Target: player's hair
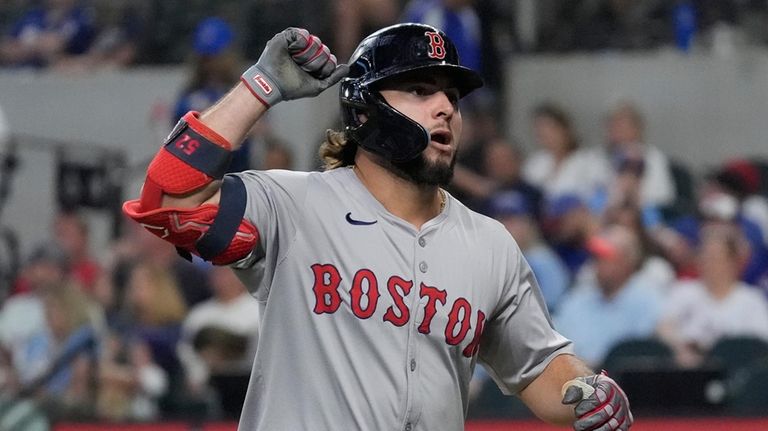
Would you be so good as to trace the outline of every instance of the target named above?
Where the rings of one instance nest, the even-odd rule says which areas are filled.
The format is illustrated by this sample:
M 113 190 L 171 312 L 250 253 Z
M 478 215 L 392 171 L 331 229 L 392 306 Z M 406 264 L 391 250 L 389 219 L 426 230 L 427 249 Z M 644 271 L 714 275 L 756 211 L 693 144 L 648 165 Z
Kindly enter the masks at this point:
M 321 145 L 319 151 L 319 155 L 323 162 L 323 166 L 325 170 L 330 170 L 342 167 L 353 165 L 358 146 L 358 144 L 349 138 L 346 132 L 328 129 L 326 132 L 326 139 Z

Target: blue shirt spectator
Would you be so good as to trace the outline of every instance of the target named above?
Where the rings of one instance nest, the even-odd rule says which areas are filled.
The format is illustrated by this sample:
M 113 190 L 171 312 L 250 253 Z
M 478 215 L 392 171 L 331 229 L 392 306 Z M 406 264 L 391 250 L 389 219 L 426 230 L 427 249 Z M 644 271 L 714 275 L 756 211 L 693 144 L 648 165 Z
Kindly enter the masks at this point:
M 555 327 L 565 336 L 574 341 L 578 355 L 592 365 L 599 365 L 613 346 L 626 339 L 647 337 L 653 334 L 658 320 L 661 306 L 661 298 L 655 290 L 644 284 L 640 277 L 629 281 L 625 287 L 613 298 L 605 298 L 599 289 L 578 286 L 563 299 L 557 312 L 554 316 Z
M 559 301 L 568 288 L 570 281 L 570 277 L 567 269 L 562 261 L 554 251 L 543 243 L 537 243 L 523 252 L 526 259 L 531 267 L 538 282 L 541 287 L 544 298 L 550 311 L 556 310 Z
M 648 337 L 654 333 L 661 310 L 662 298 L 659 290 L 638 273 L 642 259 L 639 240 L 631 230 L 624 226 L 612 225 L 588 243 L 594 260 L 596 276 L 574 287 L 561 301 L 557 312 L 554 316 L 555 325 L 559 332 L 574 341 L 576 353 L 592 366 L 599 366 L 613 346 L 627 339 Z
M 538 227 L 535 221 L 536 214 L 535 207 L 525 193 L 518 190 L 507 190 L 496 194 L 489 199 L 487 205 L 489 215 L 501 222 L 515 239 L 534 273 L 548 308 L 550 311 L 555 309 L 563 294 L 568 288 L 570 281 L 568 269 L 556 253 L 542 241 Z
M 234 55 L 233 47 L 234 41 L 234 33 L 229 24 L 219 18 L 211 17 L 203 20 L 199 23 L 194 34 L 193 47 L 196 56 L 194 60 L 193 71 L 190 81 L 177 100 L 174 112 L 174 121 L 190 111 L 202 112 L 219 100 L 239 79 L 240 69 L 239 59 Z M 228 172 L 239 172 L 250 168 L 250 143 L 247 139 L 240 148 L 233 152 L 232 160 Z
M 56 2 L 48 2 L 46 6 L 32 9 L 23 15 L 13 26 L 8 40 L 3 44 L 2 51 L 3 62 L 11 65 L 41 67 L 47 66 L 61 57 L 84 54 L 89 48 L 96 35 L 93 11 L 76 0 L 65 0 Z

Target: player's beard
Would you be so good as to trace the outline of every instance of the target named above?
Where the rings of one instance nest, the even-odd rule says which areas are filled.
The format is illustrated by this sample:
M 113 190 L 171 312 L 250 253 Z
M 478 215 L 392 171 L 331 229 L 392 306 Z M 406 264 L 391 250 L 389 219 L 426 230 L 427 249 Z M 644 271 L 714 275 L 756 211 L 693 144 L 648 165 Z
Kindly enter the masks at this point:
M 419 186 L 445 186 L 452 180 L 456 158 L 455 151 L 450 161 L 447 162 L 442 159 L 428 160 L 423 151 L 419 156 L 412 160 L 405 162 L 385 162 L 387 168 L 398 176 Z

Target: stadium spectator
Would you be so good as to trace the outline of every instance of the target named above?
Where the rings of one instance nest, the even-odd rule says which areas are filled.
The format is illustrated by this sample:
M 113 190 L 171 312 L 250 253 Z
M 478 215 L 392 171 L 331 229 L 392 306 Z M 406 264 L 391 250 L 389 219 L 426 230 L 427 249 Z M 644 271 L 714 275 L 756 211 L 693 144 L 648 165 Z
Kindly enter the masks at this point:
M 532 269 L 540 287 L 548 308 L 551 312 L 556 310 L 558 302 L 569 287 L 570 279 L 568 269 L 556 253 L 542 240 L 536 220 L 536 209 L 533 202 L 523 193 L 519 191 L 506 191 L 496 194 L 490 198 L 488 206 L 488 214 L 503 224 L 514 238 Z
M 187 309 L 172 273 L 165 268 L 147 261 L 138 263 L 130 273 L 128 288 L 128 303 L 132 312 L 133 321 L 130 330 L 135 338 L 148 346 L 153 361 L 163 368 L 170 378 L 177 378 L 180 374 L 180 364 L 176 352 L 176 347 L 181 335 L 181 324 L 186 313 Z
M 264 139 L 264 151 L 262 163 L 260 163 L 259 169 L 267 170 L 274 169 L 294 169 L 293 154 L 286 142 L 284 142 L 277 138 L 269 136 L 265 136 Z
M 507 140 L 502 138 L 495 138 L 487 142 L 483 149 L 483 174 L 479 175 L 469 169 L 459 165 L 455 168 L 452 186 L 459 189 L 464 197 L 464 204 L 481 212 L 488 212 L 483 204 L 495 193 L 514 190 L 522 193 L 532 206 L 532 210 L 537 214 L 540 206 L 541 194 L 538 189 L 523 180 L 521 176 L 522 154 L 519 149 Z
M 600 231 L 600 220 L 590 210 L 585 203 L 579 196 L 571 194 L 557 195 L 544 202 L 541 226 L 544 236 L 566 265 L 570 272 L 571 279 L 575 279 L 583 265 L 589 258 L 589 253 L 587 249 L 587 240 Z
M 42 6 L 31 8 L 14 23 L 11 32 L 0 44 L 0 63 L 11 66 L 20 66 L 43 67 L 50 66 L 70 56 L 84 54 L 89 48 L 96 34 L 94 11 L 81 0 L 45 0 Z
M 91 256 L 91 248 L 88 224 L 83 216 L 75 212 L 64 211 L 57 214 L 53 226 L 55 244 L 64 252 L 67 258 L 69 273 L 70 277 L 89 293 L 93 292 L 94 286 L 102 271 L 100 263 Z
M 698 215 L 685 217 L 678 221 L 695 225 L 702 229 L 707 226 L 715 225 L 738 226 L 750 246 L 750 251 L 748 261 L 742 269 L 741 279 L 747 283 L 753 285 L 758 282 L 765 273 L 768 266 L 768 248 L 764 240 L 764 234 L 759 225 L 745 215 L 740 201 L 732 192 L 728 191 L 728 187 L 724 187 L 716 175 L 709 175 L 700 186 L 698 193 Z
M 116 311 L 123 308 L 121 304 L 125 298 L 131 271 L 136 264 L 143 262 L 151 262 L 155 265 L 164 268 L 172 274 L 174 282 L 180 291 L 185 303 L 188 308 L 211 297 L 211 290 L 206 272 L 210 265 L 198 260 L 191 262 L 181 258 L 174 248 L 134 223 L 125 224 L 125 232 L 113 245 L 106 262 L 112 273 L 111 279 L 104 281 L 111 281 L 111 286 L 101 286 L 106 289 L 113 289 L 114 300 L 117 307 Z M 104 294 L 110 295 L 109 291 Z
M 575 352 L 593 366 L 599 366 L 611 348 L 617 343 L 626 339 L 647 337 L 654 333 L 662 303 L 662 297 L 654 285 L 645 277 L 638 277 L 643 258 L 639 239 L 631 229 L 620 225 L 612 225 L 605 228 L 602 233 L 591 238 L 589 242 L 589 248 L 595 267 L 595 278 L 591 280 L 580 280 L 584 285 L 576 285 L 562 299 L 554 316 L 554 321 L 558 330 L 578 344 Z
M 129 66 L 135 63 L 139 57 L 141 46 L 146 34 L 146 24 L 147 6 L 146 2 L 140 2 L 124 0 L 102 0 L 95 3 L 97 32 L 92 43 L 86 52 L 80 55 L 71 56 L 63 59 L 55 65 L 58 70 L 78 72 L 84 72 L 107 68 L 121 68 Z
M 485 155 L 486 146 L 493 140 L 503 139 L 499 129 L 498 115 L 500 111 L 495 107 L 496 101 L 487 92 L 481 96 L 462 99 L 462 115 L 463 119 L 462 144 L 458 150 L 456 161 L 456 168 L 459 178 L 457 184 L 455 175 L 453 183 L 449 184 L 448 191 L 464 203 L 474 198 L 471 191 L 476 185 L 462 184 L 464 173 L 480 177 L 486 176 Z M 465 190 L 468 186 L 471 189 Z
M 161 419 L 159 401 L 168 391 L 168 374 L 154 362 L 147 344 L 139 340 L 124 337 L 117 333 L 111 333 L 105 338 L 99 361 L 98 390 L 96 412 L 99 419 L 110 421 L 144 421 Z
M 67 270 L 66 263 L 66 256 L 58 249 L 49 245 L 44 245 L 35 250 L 21 270 L 17 284 L 17 292 L 4 300 L 0 312 L 0 348 L 9 355 L 10 366 L 22 365 L 24 361 L 24 346 L 28 344 L 30 338 L 44 332 L 47 324 L 45 317 L 45 308 L 42 296 L 42 292 L 52 286 L 57 286 L 65 283 Z
M 193 395 L 201 396 L 209 385 L 209 379 L 212 374 L 240 375 L 247 379 L 258 342 L 260 315 L 259 303 L 249 294 L 230 268 L 224 267 L 213 267 L 210 273 L 214 297 L 193 307 L 184 320 L 182 327 L 182 336 L 178 350 L 185 372 L 187 387 Z M 237 413 L 243 405 L 238 402 L 233 408 Z M 205 333 L 219 340 L 205 340 Z M 232 413 L 232 406 L 224 406 L 225 412 Z
M 196 28 L 193 41 L 194 55 L 191 66 L 192 72 L 189 81 L 180 95 L 175 105 L 173 120 L 175 122 L 188 112 L 193 111 L 201 112 L 209 107 L 222 96 L 239 80 L 241 71 L 241 60 L 235 49 L 235 33 L 230 24 L 218 17 L 210 17 L 201 21 Z M 232 161 L 229 167 L 229 172 L 238 172 L 251 168 L 251 145 L 247 140 L 232 156 Z
M 595 174 L 604 174 L 596 165 L 600 162 L 593 153 L 581 149 L 569 114 L 563 108 L 548 102 L 539 105 L 534 109 L 532 117 L 537 149 L 528 158 L 523 167 L 523 176 L 528 182 L 542 190 L 546 199 L 568 194 L 577 196 L 589 206 L 596 194 L 605 183 L 606 179 Z
M 721 225 L 703 227 L 698 254 L 699 279 L 683 281 L 673 287 L 665 302 L 657 333 L 673 350 L 680 365 L 691 367 L 700 365 L 705 353 L 720 338 L 726 336 L 754 336 L 768 340 L 768 302 L 755 288 L 739 281 L 740 269 L 745 263 L 749 253 L 749 246 L 737 227 Z
M 48 414 L 55 419 L 77 419 L 92 418 L 94 396 L 92 382 L 95 368 L 96 336 L 99 326 L 99 311 L 81 289 L 69 283 L 62 283 L 46 287 L 40 294 L 44 305 L 46 326 L 44 330 L 30 337 L 21 348 L 20 361 L 16 364 L 23 393 L 33 394 L 41 400 Z
M 395 23 L 400 12 L 399 0 L 332 0 L 335 27 L 334 25 L 333 50 L 340 62 L 346 62 L 361 39 L 363 35 L 372 33 L 375 29 L 382 28 Z
M 645 121 L 638 107 L 627 101 L 619 103 L 609 114 L 606 122 L 607 142 L 603 147 L 591 150 L 603 162 L 592 169 L 608 169 L 600 175 L 607 181 L 605 189 L 607 196 L 604 208 L 627 198 L 628 195 L 642 207 L 660 207 L 673 204 L 676 196 L 675 186 L 667 157 L 655 146 L 645 142 Z
M 695 256 L 699 241 L 699 226 L 697 220 L 691 217 L 675 220 L 670 226 L 661 226 L 653 230 L 653 235 L 654 241 L 661 250 L 663 255 L 674 268 L 676 279 L 681 280 L 685 280 L 698 277 L 698 270 L 696 266 L 696 260 Z
M 648 218 L 653 216 L 644 215 L 642 210 L 635 204 L 626 202 L 621 205 L 608 208 L 603 216 L 603 225 L 617 224 L 630 228 L 640 240 L 642 259 L 639 275 L 648 278 L 649 284 L 656 286 L 662 295 L 676 278 L 676 271 L 664 254 L 664 250 L 657 244 L 654 234 L 662 227 L 657 221 L 652 229 L 647 228 Z
M 760 187 L 763 180 L 761 172 L 754 163 L 746 159 L 733 159 L 726 162 L 716 170 L 710 173 L 707 185 L 710 189 L 710 193 L 720 192 L 728 194 L 736 198 L 739 204 L 739 209 L 742 216 L 756 224 L 761 230 L 763 234 L 763 241 L 768 245 L 768 197 L 760 195 Z
M 345 62 L 355 45 L 348 46 L 346 55 L 338 49 L 343 45 L 338 35 L 348 28 L 354 29 L 361 25 L 368 25 L 367 19 L 375 20 L 384 19 L 389 13 L 386 9 L 397 0 L 342 1 L 337 4 L 336 0 L 261 0 L 244 2 L 216 2 L 233 5 L 232 13 L 222 13 L 221 16 L 238 17 L 243 37 L 242 47 L 246 58 L 256 60 L 260 55 L 265 44 L 276 34 L 288 27 L 297 27 L 306 29 L 324 41 L 335 41 L 328 45 L 337 56 L 340 62 Z M 348 12 L 349 15 L 339 16 L 336 12 Z M 208 10 L 210 10 L 210 2 L 204 2 Z

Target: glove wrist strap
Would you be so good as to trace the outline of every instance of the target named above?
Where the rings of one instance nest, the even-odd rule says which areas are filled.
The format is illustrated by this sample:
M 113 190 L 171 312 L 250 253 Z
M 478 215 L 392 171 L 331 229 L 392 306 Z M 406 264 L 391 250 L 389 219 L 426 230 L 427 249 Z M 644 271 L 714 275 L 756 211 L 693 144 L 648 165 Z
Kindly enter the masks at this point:
M 282 100 L 282 96 L 280 91 L 274 80 L 269 77 L 256 63 L 242 74 L 240 79 L 254 96 L 263 104 L 268 108 L 273 106 Z

